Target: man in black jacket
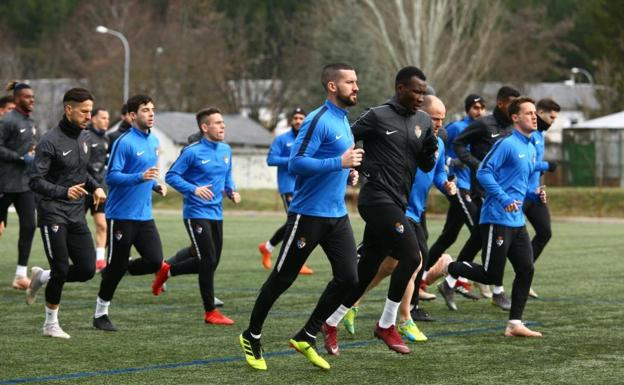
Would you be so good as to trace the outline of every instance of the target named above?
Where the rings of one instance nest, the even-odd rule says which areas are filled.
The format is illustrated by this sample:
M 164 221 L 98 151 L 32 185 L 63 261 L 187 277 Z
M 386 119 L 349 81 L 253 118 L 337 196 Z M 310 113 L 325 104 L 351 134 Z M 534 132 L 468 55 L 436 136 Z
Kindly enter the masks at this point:
M 453 148 L 459 159 L 470 168 L 471 176 L 471 199 L 475 206 L 473 223 L 479 223 L 481 207 L 485 193 L 476 178 L 476 173 L 481 161 L 497 141 L 511 134 L 512 130 L 512 124 L 507 110 L 512 101 L 521 94 L 512 87 L 504 86 L 498 90 L 495 107 L 492 114 L 474 121 L 460 134 L 453 140 Z M 470 236 L 457 257 L 458 262 L 472 262 L 482 247 L 482 241 L 478 226 L 474 226 Z M 444 281 L 438 285 L 438 289 L 444 298 L 450 310 L 458 310 L 453 298 L 453 291 L 457 281 L 449 275 Z M 493 288 L 492 303 L 505 310 L 509 310 L 511 306 L 509 299 L 505 296 L 502 284 L 502 275 L 495 283 Z
M 86 222 L 84 212 L 84 200 L 86 195 L 93 194 L 93 201 L 96 206 L 102 205 L 106 197 L 103 190 L 87 171 L 91 150 L 85 136 L 81 135 L 89 122 L 93 105 L 93 98 L 89 92 L 82 88 L 73 88 L 63 96 L 64 115 L 58 126 L 44 135 L 36 150 L 33 164 L 30 170 L 30 188 L 41 196 L 37 206 L 39 227 L 40 227 L 46 255 L 50 265 L 50 271 L 33 266 L 30 286 L 27 291 L 27 303 L 32 304 L 39 289 L 47 283 L 45 294 L 46 299 L 43 335 L 53 337 L 67 339 L 71 337 L 61 329 L 58 320 L 58 310 L 64 282 L 86 281 L 92 278 L 95 272 L 95 253 L 92 237 Z M 74 263 L 69 265 L 69 258 Z
M 34 121 L 30 118 L 30 114 L 34 109 L 35 96 L 31 87 L 27 84 L 14 81 L 7 86 L 7 91 L 12 91 L 15 104 L 15 109 L 7 113 L 0 121 L 0 236 L 6 223 L 8 207 L 13 204 L 16 210 L 19 220 L 18 259 L 15 277 L 12 283 L 13 288 L 25 291 L 29 284 L 27 276 L 27 267 L 36 225 L 35 214 L 35 198 L 28 185 L 27 169 L 33 158 L 33 152 L 37 139 Z
M 109 125 L 109 114 L 107 110 L 100 108 L 93 109 L 93 111 L 90 123 L 84 133 L 90 146 L 90 159 L 88 167 L 88 171 L 98 184 L 104 187 L 105 181 L 104 180 L 108 155 L 109 137 L 105 135 Z M 85 197 L 85 210 L 90 210 L 93 217 L 96 230 L 95 240 L 96 244 L 96 272 L 100 272 L 106 265 L 105 251 L 106 243 L 107 226 L 104 211 L 104 205 L 94 205 L 93 196 L 90 195 Z
M 351 127 L 355 140 L 363 142 L 365 156 L 359 171 L 368 179 L 359 193 L 358 210 L 366 223 L 358 268 L 359 282 L 339 307 L 325 322 L 322 329 L 325 335 L 325 347 L 330 354 L 339 354 L 336 338 L 337 324 L 363 294 L 377 272 L 383 259 L 389 255 L 397 259 L 399 263 L 392 274 L 383 312 L 375 328 L 375 336 L 383 341 L 390 349 L 403 354 L 412 352 L 402 340 L 395 328 L 396 318 L 400 302 L 413 273 L 420 268 L 421 259 L 417 237 L 405 214 L 412 185 L 418 168 L 426 172 L 430 171 L 435 165 L 437 146 L 437 139 L 433 133 L 430 116 L 420 110 L 427 87 L 425 75 L 417 67 L 405 67 L 398 72 L 395 81 L 395 96 L 383 105 L 369 109 Z
M 121 121 L 119 126 L 116 130 L 111 132 L 107 132 L 106 136 L 107 135 L 109 139 L 109 145 L 108 152 L 109 154 L 115 141 L 124 133 L 129 130 L 132 126 L 132 122 L 129 112 L 128 114 L 128 109 L 127 104 L 124 104 L 121 109 Z

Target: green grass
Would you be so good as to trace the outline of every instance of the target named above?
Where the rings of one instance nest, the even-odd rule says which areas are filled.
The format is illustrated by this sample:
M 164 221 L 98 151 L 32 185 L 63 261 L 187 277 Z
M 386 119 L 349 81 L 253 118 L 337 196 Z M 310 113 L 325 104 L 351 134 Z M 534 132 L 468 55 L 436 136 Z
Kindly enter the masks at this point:
M 225 247 L 216 278 L 216 294 L 227 303 L 222 311 L 238 323 L 232 328 L 204 325 L 196 276 L 176 277 L 169 281 L 169 291 L 156 298 L 150 292 L 151 277 L 124 277 L 111 306 L 111 317 L 120 330 L 117 334 L 95 331 L 90 325 L 100 276 L 87 283 L 74 283 L 65 285 L 59 318 L 63 328 L 73 337 L 67 341 L 41 337 L 43 317 L 42 295 L 34 306 L 24 305 L 24 293 L 10 288 L 15 262 L 17 228 L 14 213 L 10 218 L 10 226 L 0 241 L 0 322 L 0 385 L 18 379 L 40 378 L 34 382 L 54 384 L 296 384 L 300 383 L 387 384 L 599 384 L 622 383 L 624 374 L 624 344 L 622 280 L 624 276 L 624 239 L 621 225 L 554 222 L 554 237 L 538 264 L 533 286 L 543 299 L 528 301 L 524 320 L 538 323 L 535 329 L 544 332 L 544 339 L 508 339 L 501 336 L 507 315 L 483 300 L 472 302 L 458 298 L 459 312 L 449 312 L 441 299 L 425 304 L 425 309 L 439 320 L 434 323 L 421 323 L 420 328 L 431 338 L 428 343 L 413 345 L 415 353 L 400 357 L 372 338 L 372 328 L 381 311 L 387 283 L 371 293 L 361 308 L 354 337 L 350 337 L 341 329 L 342 356 L 328 358 L 332 368 L 328 373 L 314 368 L 302 356 L 291 353 L 286 342 L 304 323 L 330 276 L 329 266 L 322 252 L 316 251 L 308 262 L 317 273 L 309 277 L 300 277 L 275 305 L 265 325 L 263 339 L 269 372 L 259 373 L 246 366 L 236 340 L 238 333 L 245 327 L 256 295 L 267 274 L 260 266 L 256 245 L 267 238 L 283 219 L 282 215 L 257 215 L 242 213 L 227 216 L 224 225 Z M 189 242 L 178 215 L 158 215 L 157 220 L 167 256 Z M 30 263 L 45 266 L 40 237 L 37 232 Z M 430 232 L 434 238 L 440 232 L 441 221 L 430 220 Z M 353 224 L 357 239 L 361 238 L 363 223 L 354 217 Z M 508 263 L 505 284 L 510 291 L 513 274 Z M 460 245 L 459 241 L 450 251 L 455 256 Z

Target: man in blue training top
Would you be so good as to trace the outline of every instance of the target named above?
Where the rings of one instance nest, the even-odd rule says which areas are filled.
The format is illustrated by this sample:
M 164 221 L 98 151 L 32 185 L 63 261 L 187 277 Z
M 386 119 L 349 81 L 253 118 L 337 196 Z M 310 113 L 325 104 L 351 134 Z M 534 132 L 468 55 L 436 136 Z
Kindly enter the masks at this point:
M 109 306 L 119 282 L 127 272 L 131 275 L 141 275 L 152 274 L 158 271 L 163 260 L 161 240 L 152 215 L 152 190 L 166 196 L 166 185 L 159 182 L 160 173 L 157 166 L 159 142 L 150 131 L 154 124 L 154 102 L 148 95 L 135 95 L 127 100 L 128 112 L 132 120 L 132 127 L 116 140 L 111 151 L 105 183 L 109 186 L 109 194 L 105 210 L 108 232 L 108 266 L 101 272 L 102 277 L 93 322 L 95 328 L 107 331 L 117 331 L 108 316 Z M 141 257 L 128 261 L 133 244 Z
M 214 274 L 220 259 L 223 241 L 223 225 L 222 202 L 224 194 L 235 203 L 240 203 L 240 197 L 232 178 L 232 152 L 230 146 L 223 142 L 225 134 L 225 124 L 220 110 L 216 108 L 206 108 L 196 114 L 197 123 L 203 136 L 201 140 L 185 147 L 166 175 L 166 182 L 180 192 L 184 197 L 183 220 L 196 257 L 192 256 L 188 246 L 178 252 L 188 254 L 172 264 L 163 263 L 152 285 L 153 295 L 160 295 L 163 285 L 169 277 L 184 274 L 198 274 L 200 291 L 204 307 L 204 321 L 209 324 L 232 325 L 234 321 L 223 315 L 216 309 L 214 297 Z
M 267 160 L 268 166 L 277 166 L 278 189 L 283 202 L 284 207 L 287 213 L 291 201 L 292 201 L 295 184 L 295 175 L 288 172 L 288 162 L 292 146 L 296 138 L 306 114 L 303 109 L 296 107 L 290 115 L 291 130 L 275 138 L 268 153 Z M 271 256 L 273 250 L 284 238 L 286 227 L 284 223 L 274 234 L 271 239 L 258 245 L 258 249 L 262 256 L 262 263 L 265 269 L 269 269 L 272 267 Z M 313 274 L 313 270 L 304 264 L 298 274 L 308 275 Z
M 345 203 L 346 183 L 357 184 L 357 172 L 352 168 L 361 165 L 363 150 L 354 148 L 354 142 L 347 118 L 347 108 L 357 104 L 358 89 L 356 72 L 350 65 L 338 63 L 327 65 L 322 70 L 321 81 L 327 93 L 326 102 L 307 116 L 293 145 L 289 161 L 289 171 L 296 175 L 294 195 L 289 210 L 285 239 L 274 269 L 262 287 L 254 306 L 248 328 L 238 337 L 247 362 L 254 369 L 266 370 L 267 366 L 262 354 L 260 341 L 262 326 L 273 304 L 279 297 L 295 280 L 301 268 L 312 251 L 319 245 L 323 248 L 331 264 L 334 277 L 327 286 L 310 317 L 302 329 L 289 341 L 291 346 L 316 366 L 327 370 L 331 366 L 316 352 L 315 345 L 316 337 L 323 322 L 340 303 L 357 282 L 357 263 L 356 246 Z
M 509 319 L 504 336 L 542 337 L 541 333 L 530 330 L 522 322 L 522 317 L 533 275 L 533 253 L 521 206 L 526 199 L 537 201 L 546 202 L 546 193 L 541 187 L 534 191 L 529 190 L 529 180 L 536 167 L 536 151 L 530 136 L 537 128 L 537 118 L 534 101 L 527 97 L 518 97 L 509 105 L 509 115 L 513 123 L 513 130 L 511 135 L 497 142 L 482 161 L 477 173 L 478 181 L 487 193 L 480 213 L 480 229 L 483 241 L 482 256 L 483 265 L 462 261 L 452 262 L 448 268 L 449 275 L 456 277 L 460 276 L 489 285 L 501 276 L 507 257 L 513 266 L 515 273 L 512 291 Z

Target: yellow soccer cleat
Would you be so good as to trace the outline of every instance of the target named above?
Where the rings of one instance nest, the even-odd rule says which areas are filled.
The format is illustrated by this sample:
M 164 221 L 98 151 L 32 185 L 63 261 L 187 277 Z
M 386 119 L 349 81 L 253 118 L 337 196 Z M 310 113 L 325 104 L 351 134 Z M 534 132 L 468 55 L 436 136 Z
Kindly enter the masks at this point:
M 355 306 L 348 310 L 343 319 L 343 324 L 348 333 L 352 335 L 355 333 L 355 318 L 357 317 L 359 309 Z
M 314 348 L 311 344 L 305 341 L 297 341 L 291 338 L 289 341 L 291 347 L 292 347 L 298 352 L 302 354 L 314 365 L 318 367 L 327 370 L 331 369 L 329 363 L 320 356 L 318 354 Z
M 413 321 L 414 320 L 409 319 L 398 326 L 398 330 L 399 334 L 406 337 L 409 341 L 414 342 L 424 342 L 429 339 L 421 332 L 417 326 Z
M 259 370 L 267 370 L 266 362 L 262 356 L 262 348 L 260 343 L 260 339 L 256 340 L 252 338 L 248 339 L 241 334 L 239 337 L 239 341 L 247 362 L 252 368 Z

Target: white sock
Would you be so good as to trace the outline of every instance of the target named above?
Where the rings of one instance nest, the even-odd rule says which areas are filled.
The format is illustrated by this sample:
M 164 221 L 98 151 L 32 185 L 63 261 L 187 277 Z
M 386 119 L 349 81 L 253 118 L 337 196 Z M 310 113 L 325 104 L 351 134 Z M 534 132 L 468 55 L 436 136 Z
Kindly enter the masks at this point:
M 492 290 L 493 294 L 499 295 L 500 294 L 504 292 L 504 290 L 503 286 L 493 286 Z
M 343 305 L 340 305 L 338 309 L 326 320 L 326 322 L 329 326 L 336 327 L 338 324 L 349 310 L 350 309 Z
M 274 245 L 271 244 L 270 241 L 267 241 L 265 244 L 266 249 L 270 252 L 272 253 L 273 249 L 274 249 Z
M 105 248 L 103 247 L 100 247 L 96 248 L 96 260 L 105 260 Z
M 454 288 L 457 281 L 458 280 L 454 278 L 450 275 L 447 275 L 446 280 L 447 284 L 448 282 L 449 287 Z
M 516 326 L 521 324 L 522 323 L 521 320 L 513 319 L 515 320 L 510 320 L 508 321 L 509 325 L 511 325 Z
M 103 300 L 98 296 L 96 300 L 96 308 L 94 316 L 96 318 L 98 318 L 104 315 L 108 315 L 108 310 L 110 303 L 110 301 L 105 301 Z
M 383 312 L 381 317 L 379 321 L 379 326 L 384 329 L 389 327 L 395 324 L 397 314 L 400 302 L 394 302 L 387 298 L 386 299 Z
M 48 280 L 49 282 L 50 274 L 51 270 L 44 270 L 40 276 L 40 283 L 43 285 L 47 284 Z
M 27 272 L 27 266 L 17 265 L 15 275 L 18 276 L 23 277 L 27 277 L 28 273 Z
M 46 314 L 45 321 L 45 325 L 49 325 L 58 323 L 58 307 L 55 309 L 51 309 L 46 306 L 45 307 L 45 316 Z
M 459 281 L 465 283 L 469 281 L 467 279 L 463 277 L 459 277 L 458 280 Z
M 427 275 L 428 275 L 428 271 L 424 271 L 423 275 L 422 276 L 421 281 L 426 281 Z

